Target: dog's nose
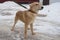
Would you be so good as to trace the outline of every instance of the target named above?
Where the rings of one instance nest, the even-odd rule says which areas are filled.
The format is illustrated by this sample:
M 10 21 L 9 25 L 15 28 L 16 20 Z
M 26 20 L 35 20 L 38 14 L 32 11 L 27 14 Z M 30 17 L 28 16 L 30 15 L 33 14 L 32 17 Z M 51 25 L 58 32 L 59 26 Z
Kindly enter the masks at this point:
M 45 7 L 41 7 L 41 9 L 39 10 L 41 10 Z
M 41 7 L 42 10 L 44 7 Z

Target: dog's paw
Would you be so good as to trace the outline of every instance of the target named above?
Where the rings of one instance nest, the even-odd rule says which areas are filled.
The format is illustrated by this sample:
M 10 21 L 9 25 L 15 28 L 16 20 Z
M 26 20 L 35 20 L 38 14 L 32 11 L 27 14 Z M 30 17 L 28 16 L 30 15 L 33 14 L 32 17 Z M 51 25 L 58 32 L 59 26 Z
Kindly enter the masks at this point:
M 27 38 L 27 36 L 25 36 L 24 39 L 26 40 Z
M 11 31 L 14 31 L 14 29 L 11 29 Z
M 32 35 L 35 35 L 37 33 L 32 33 Z

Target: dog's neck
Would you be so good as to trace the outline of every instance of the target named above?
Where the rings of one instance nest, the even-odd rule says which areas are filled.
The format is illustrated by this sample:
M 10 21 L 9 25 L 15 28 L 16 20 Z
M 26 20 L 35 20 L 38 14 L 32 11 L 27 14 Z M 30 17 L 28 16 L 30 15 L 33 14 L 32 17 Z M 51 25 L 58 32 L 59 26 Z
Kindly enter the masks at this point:
M 37 14 L 37 12 L 30 9 L 31 10 L 27 10 L 35 14 Z

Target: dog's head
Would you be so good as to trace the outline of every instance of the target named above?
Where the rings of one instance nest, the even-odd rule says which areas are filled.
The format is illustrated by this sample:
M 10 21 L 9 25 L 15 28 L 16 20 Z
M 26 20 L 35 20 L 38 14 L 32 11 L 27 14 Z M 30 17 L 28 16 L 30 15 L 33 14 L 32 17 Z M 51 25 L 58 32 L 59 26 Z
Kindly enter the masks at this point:
M 43 9 L 43 7 L 41 3 L 37 2 L 34 2 L 30 4 L 30 9 L 35 11 Z

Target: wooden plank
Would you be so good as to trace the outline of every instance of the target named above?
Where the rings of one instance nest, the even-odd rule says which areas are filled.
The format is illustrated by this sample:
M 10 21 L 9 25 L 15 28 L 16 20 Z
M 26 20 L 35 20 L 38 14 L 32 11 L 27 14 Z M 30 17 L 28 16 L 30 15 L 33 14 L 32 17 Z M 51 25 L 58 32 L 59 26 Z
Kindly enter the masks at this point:
M 13 1 L 19 3 L 30 3 L 35 2 L 39 2 L 39 0 L 0 0 L 0 4 L 2 2 L 9 1 Z
M 43 5 L 49 5 L 49 0 L 43 0 Z

